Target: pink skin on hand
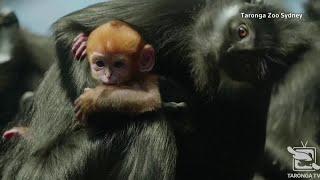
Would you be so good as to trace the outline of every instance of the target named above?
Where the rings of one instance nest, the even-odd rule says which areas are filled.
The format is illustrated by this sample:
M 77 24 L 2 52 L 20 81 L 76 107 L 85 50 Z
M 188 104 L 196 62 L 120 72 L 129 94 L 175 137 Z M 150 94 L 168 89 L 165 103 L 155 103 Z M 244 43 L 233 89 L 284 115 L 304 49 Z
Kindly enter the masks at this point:
M 81 33 L 74 39 L 73 43 L 72 50 L 73 55 L 76 60 L 82 60 L 87 56 L 86 51 L 88 36 L 83 33 Z
M 4 132 L 2 138 L 5 140 L 10 140 L 16 137 L 20 137 L 21 135 L 20 131 L 19 130 L 19 129 L 14 128 L 9 130 L 8 130 Z

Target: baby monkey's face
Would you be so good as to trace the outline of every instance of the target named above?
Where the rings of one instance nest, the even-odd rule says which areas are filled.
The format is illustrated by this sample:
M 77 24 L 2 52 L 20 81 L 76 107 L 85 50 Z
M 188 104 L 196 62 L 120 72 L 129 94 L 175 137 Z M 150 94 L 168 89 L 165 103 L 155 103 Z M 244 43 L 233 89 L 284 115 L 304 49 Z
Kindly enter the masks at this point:
M 115 54 L 109 53 L 101 54 L 103 53 L 94 52 L 89 58 L 92 76 L 96 79 L 101 81 L 104 84 L 108 85 L 117 84 L 121 84 L 130 81 L 133 76 L 134 72 L 136 69 L 136 67 L 132 58 L 134 58 L 133 57 L 127 54 Z
M 146 44 L 140 34 L 124 22 L 118 21 L 111 21 L 102 25 L 93 31 L 89 36 L 87 44 L 87 57 L 89 61 L 91 69 L 92 77 L 102 83 L 107 85 L 128 83 L 134 79 L 152 70 L 155 63 L 155 51 L 150 44 Z

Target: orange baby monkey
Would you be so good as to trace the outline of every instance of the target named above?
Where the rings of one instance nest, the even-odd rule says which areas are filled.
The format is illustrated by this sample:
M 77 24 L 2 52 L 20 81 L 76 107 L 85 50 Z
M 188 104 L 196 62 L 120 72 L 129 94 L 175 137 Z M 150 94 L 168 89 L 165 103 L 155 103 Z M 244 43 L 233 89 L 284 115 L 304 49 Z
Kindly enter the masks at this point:
M 161 108 L 161 99 L 158 86 L 158 76 L 150 73 L 155 64 L 155 50 L 151 45 L 146 43 L 139 33 L 126 23 L 119 21 L 112 21 L 98 27 L 89 35 L 87 45 L 87 58 L 90 64 L 91 75 L 98 83 L 97 87 L 93 88 L 86 88 L 84 92 L 75 102 L 76 117 L 81 121 L 86 120 L 88 115 L 94 112 L 102 112 L 106 111 L 121 112 L 132 114 L 138 114 L 156 110 Z
M 155 64 L 155 50 L 151 45 L 146 43 L 138 32 L 125 23 L 120 21 L 112 21 L 98 27 L 89 35 L 86 52 L 90 67 L 91 74 L 93 78 L 97 83 L 96 88 L 85 88 L 84 93 L 77 98 L 75 102 L 75 110 L 77 119 L 83 122 L 86 121 L 89 115 L 95 112 L 121 112 L 127 114 L 137 115 L 142 113 L 155 111 L 161 108 L 172 111 L 183 109 L 187 106 L 184 102 L 177 103 L 173 102 L 166 102 L 162 103 L 159 90 L 158 76 L 150 73 Z M 32 140 L 28 127 L 15 127 L 6 131 L 3 135 L 4 139 L 9 140 L 15 137 L 24 137 Z

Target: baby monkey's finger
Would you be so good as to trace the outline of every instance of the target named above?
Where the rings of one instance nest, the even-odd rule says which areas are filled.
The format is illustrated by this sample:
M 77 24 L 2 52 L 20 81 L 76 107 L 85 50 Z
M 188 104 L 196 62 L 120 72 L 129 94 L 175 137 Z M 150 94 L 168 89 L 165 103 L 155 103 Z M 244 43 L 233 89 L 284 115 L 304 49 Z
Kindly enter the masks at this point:
M 80 46 L 78 47 L 75 53 L 75 57 L 77 60 L 81 60 L 80 59 L 82 55 L 84 50 L 86 49 L 87 45 L 86 44 L 88 43 L 84 42 L 81 42 Z
M 81 60 L 85 59 L 85 58 L 87 55 L 87 50 L 85 49 L 82 53 L 79 60 Z

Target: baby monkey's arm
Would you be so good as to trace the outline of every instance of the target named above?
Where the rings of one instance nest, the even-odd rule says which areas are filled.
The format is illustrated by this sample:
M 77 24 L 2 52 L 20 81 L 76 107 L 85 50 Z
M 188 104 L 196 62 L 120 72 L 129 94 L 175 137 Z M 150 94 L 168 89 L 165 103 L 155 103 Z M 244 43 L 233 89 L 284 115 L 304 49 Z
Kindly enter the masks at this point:
M 85 92 L 75 101 L 76 111 L 76 115 L 79 120 L 85 120 L 89 114 L 96 112 L 119 112 L 131 114 L 136 115 L 141 114 L 147 112 L 155 111 L 161 108 L 161 98 L 158 86 L 158 80 L 157 76 L 153 75 L 148 75 L 143 82 L 142 80 L 141 86 L 137 87 L 131 86 L 121 86 L 109 85 L 111 86 L 100 85 L 92 89 L 85 89 Z
M 146 78 L 141 87 L 130 87 L 113 86 L 102 92 L 101 96 L 97 101 L 98 110 L 104 111 L 105 110 L 109 111 L 122 112 L 133 114 L 139 114 L 147 112 L 154 111 L 161 108 L 161 98 L 158 86 L 157 76 L 151 76 L 151 75 Z

